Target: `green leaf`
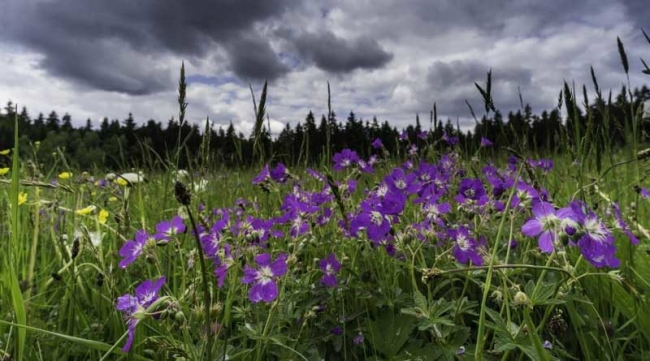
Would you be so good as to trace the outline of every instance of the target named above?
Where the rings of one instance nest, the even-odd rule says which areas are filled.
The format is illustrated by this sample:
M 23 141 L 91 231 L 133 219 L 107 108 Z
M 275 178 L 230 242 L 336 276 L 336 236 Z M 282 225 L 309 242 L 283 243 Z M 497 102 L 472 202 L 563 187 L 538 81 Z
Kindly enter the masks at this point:
M 369 332 L 369 339 L 373 347 L 380 353 L 389 358 L 397 355 L 409 338 L 411 333 L 415 327 L 415 322 L 412 318 L 396 316 L 392 311 L 389 311 L 377 319 L 370 322 L 368 326 Z

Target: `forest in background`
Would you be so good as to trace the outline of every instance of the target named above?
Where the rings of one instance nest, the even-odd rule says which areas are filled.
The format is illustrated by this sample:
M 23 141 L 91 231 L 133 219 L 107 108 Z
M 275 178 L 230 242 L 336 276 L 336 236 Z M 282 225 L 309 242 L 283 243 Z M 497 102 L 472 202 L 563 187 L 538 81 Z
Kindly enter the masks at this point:
M 326 160 L 327 133 L 330 132 L 330 154 L 345 148 L 352 148 L 365 158 L 377 152 L 371 145 L 378 137 L 389 154 L 399 157 L 409 152 L 419 152 L 426 146 L 442 149 L 456 143 L 470 155 L 481 147 L 481 138 L 491 140 L 490 152 L 499 152 L 504 146 L 523 152 L 531 151 L 540 154 L 555 154 L 570 151 L 574 139 L 580 139 L 579 131 L 609 134 L 607 146 L 614 148 L 626 144 L 626 119 L 642 116 L 639 132 L 642 141 L 647 141 L 650 130 L 647 108 L 641 115 L 628 113 L 650 100 L 650 89 L 645 85 L 630 92 L 624 86 L 616 96 L 603 97 L 598 91 L 598 97 L 591 102 L 584 87 L 582 97 L 582 108 L 565 106 L 563 118 L 562 104 L 575 104 L 575 94 L 565 85 L 555 108 L 534 115 L 529 105 L 521 104 L 521 109 L 504 115 L 497 110 L 486 116 L 476 118 L 474 109 L 467 108 L 476 121 L 473 130 L 462 132 L 456 121 L 438 119 L 435 109 L 423 116 L 416 115 L 413 123 L 400 131 L 387 120 L 357 118 L 352 110 L 342 122 L 334 112 L 318 117 L 311 111 L 292 128 L 288 123 L 276 138 L 271 137 L 265 122 L 259 138 L 266 154 L 276 161 L 292 165 L 309 165 Z M 22 155 L 36 155 L 39 161 L 47 164 L 54 161 L 53 157 L 64 155 L 69 166 L 87 169 L 94 167 L 116 169 L 131 167 L 161 167 L 176 148 L 179 138 L 183 143 L 184 155 L 179 158 L 179 166 L 186 167 L 201 157 L 207 157 L 218 167 L 249 166 L 254 160 L 254 135 L 247 136 L 236 130 L 232 123 L 227 127 L 212 128 L 171 119 L 164 123 L 151 119 L 140 124 L 131 114 L 123 120 L 104 118 L 98 127 L 93 127 L 90 118 L 83 127 L 73 127 L 72 116 L 66 113 L 61 118 L 54 110 L 46 117 L 42 113 L 33 118 L 24 106 L 18 115 Z M 0 149 L 12 148 L 15 107 L 10 100 L 0 116 Z M 209 137 L 202 136 L 207 130 L 211 131 Z

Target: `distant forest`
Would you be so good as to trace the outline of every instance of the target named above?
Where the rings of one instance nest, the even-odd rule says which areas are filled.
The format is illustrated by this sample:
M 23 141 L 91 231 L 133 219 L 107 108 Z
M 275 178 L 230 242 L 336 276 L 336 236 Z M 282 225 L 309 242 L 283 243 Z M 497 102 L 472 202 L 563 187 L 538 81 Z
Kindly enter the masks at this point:
M 590 103 L 585 91 L 578 99 L 566 88 L 560 95 L 557 108 L 534 115 L 529 105 L 522 105 L 522 109 L 504 115 L 497 111 L 477 119 L 472 131 L 462 132 L 453 120 L 441 121 L 434 112 L 415 117 L 414 122 L 405 129 L 399 130 L 385 120 L 359 118 L 351 111 L 345 120 L 338 119 L 336 113 L 317 117 L 312 111 L 293 128 L 288 124 L 274 140 L 265 125 L 260 136 L 267 158 L 290 165 L 319 163 L 325 160 L 328 129 L 330 133 L 330 155 L 347 147 L 356 150 L 360 156 L 366 158 L 380 151 L 371 145 L 379 137 L 387 153 L 397 157 L 431 148 L 443 150 L 448 147 L 457 146 L 471 154 L 481 148 L 482 137 L 492 142 L 485 152 L 499 152 L 505 146 L 524 152 L 534 152 L 540 155 L 567 152 L 577 137 L 581 139 L 590 132 L 609 135 L 604 141 L 613 148 L 623 146 L 629 139 L 631 119 L 637 119 L 638 133 L 642 141 L 646 141 L 650 132 L 650 119 L 642 107 L 650 98 L 650 89 L 645 86 L 630 93 L 624 87 L 616 97 L 599 97 Z M 50 164 L 63 153 L 70 167 L 88 169 L 95 166 L 104 169 L 123 169 L 129 167 L 162 167 L 175 151 L 179 139 L 184 143 L 179 166 L 189 167 L 201 157 L 207 157 L 215 167 L 232 167 L 249 165 L 256 161 L 253 156 L 254 139 L 236 131 L 232 123 L 227 128 L 211 129 L 208 137 L 203 137 L 205 126 L 169 119 L 165 125 L 153 119 L 139 125 L 131 115 L 122 120 L 104 118 L 98 128 L 93 128 L 89 118 L 84 127 L 73 127 L 71 115 L 66 114 L 61 117 L 53 111 L 46 117 L 42 114 L 32 118 L 24 106 L 18 115 L 22 156 L 32 158 L 35 154 L 39 163 Z M 0 150 L 13 147 L 14 106 L 10 101 L 0 115 Z M 563 104 L 566 117 L 561 117 Z

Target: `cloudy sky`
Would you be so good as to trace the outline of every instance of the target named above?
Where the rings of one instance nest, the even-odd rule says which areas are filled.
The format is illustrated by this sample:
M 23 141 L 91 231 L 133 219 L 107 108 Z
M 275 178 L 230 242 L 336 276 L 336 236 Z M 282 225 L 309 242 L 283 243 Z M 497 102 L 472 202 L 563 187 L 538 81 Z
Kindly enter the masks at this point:
M 83 124 L 88 117 L 96 124 L 104 117 L 124 119 L 130 111 L 139 122 L 152 118 L 164 122 L 177 114 L 176 91 L 181 60 L 185 62 L 188 79 L 188 119 L 196 123 L 208 116 L 218 125 L 232 122 L 245 133 L 252 127 L 253 111 L 249 83 L 259 96 L 264 79 L 269 79 L 268 109 L 274 134 L 287 122 L 294 124 L 312 110 L 319 116 L 327 111 L 327 81 L 331 83 L 333 108 L 342 120 L 352 109 L 359 117 L 390 121 L 399 128 L 414 122 L 417 112 L 426 119 L 435 101 L 440 115 L 470 123 L 466 99 L 480 113 L 483 104 L 473 82 L 484 82 L 488 69 L 493 70 L 493 96 L 496 107 L 505 112 L 519 108 L 518 87 L 525 101 L 538 111 L 555 107 L 563 80 L 591 86 L 589 66 L 594 66 L 602 88 L 618 90 L 625 80 L 616 46 L 617 35 L 623 40 L 630 60 L 632 85 L 640 86 L 650 78 L 641 73 L 640 57 L 650 61 L 650 44 L 646 43 L 640 29 L 650 30 L 650 9 L 645 0 L 374 0 L 331 0 L 310 2 L 297 0 L 196 0 L 191 2 L 168 0 L 0 0 L 0 102 L 11 100 L 27 107 L 31 116 L 52 111 L 71 114 L 75 124 Z

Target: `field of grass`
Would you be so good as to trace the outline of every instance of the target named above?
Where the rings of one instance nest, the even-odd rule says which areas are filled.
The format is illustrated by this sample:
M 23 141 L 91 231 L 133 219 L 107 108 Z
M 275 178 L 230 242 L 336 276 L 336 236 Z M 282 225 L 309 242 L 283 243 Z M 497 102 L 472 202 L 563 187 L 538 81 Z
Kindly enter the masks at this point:
M 313 169 L 287 167 L 272 161 L 247 170 L 222 170 L 203 163 L 188 172 L 175 169 L 172 155 L 165 170 L 117 174 L 68 168 L 63 157 L 54 165 L 42 166 L 37 159 L 19 159 L 17 149 L 0 151 L 12 166 L 0 169 L 0 360 L 603 360 L 650 359 L 650 264 L 647 178 L 650 156 L 639 140 L 636 117 L 629 117 L 629 146 L 622 150 L 600 148 L 600 133 L 589 127 L 566 152 L 547 158 L 510 149 L 487 156 L 489 146 L 467 155 L 446 135 L 444 148 L 425 145 L 419 154 L 398 161 L 378 146 L 372 159 L 360 159 L 352 149 L 334 151 L 332 162 Z M 486 112 L 490 102 L 488 79 L 486 98 Z

